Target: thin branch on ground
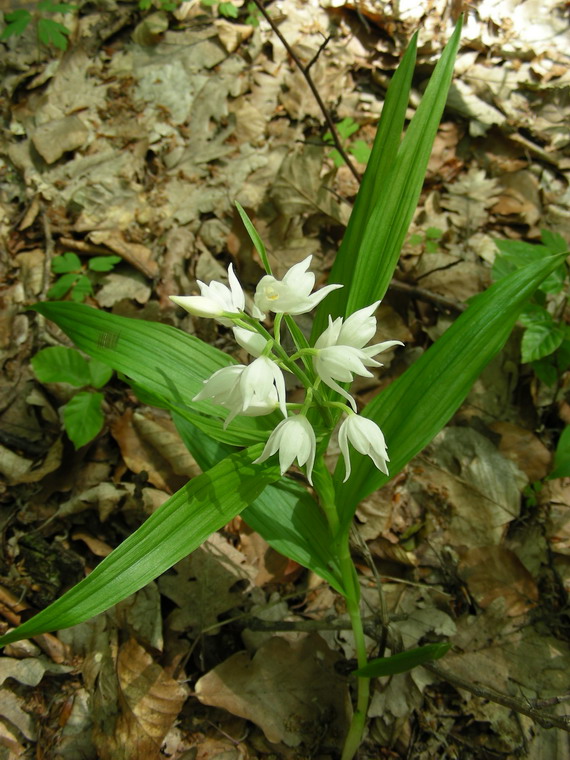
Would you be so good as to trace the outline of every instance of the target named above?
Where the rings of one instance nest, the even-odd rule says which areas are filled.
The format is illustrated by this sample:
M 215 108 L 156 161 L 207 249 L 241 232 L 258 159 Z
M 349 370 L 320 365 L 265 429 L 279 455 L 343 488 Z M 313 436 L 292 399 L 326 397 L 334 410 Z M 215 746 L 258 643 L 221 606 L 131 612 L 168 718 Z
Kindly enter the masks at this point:
M 253 0 L 253 1 L 283 45 L 301 72 L 314 96 L 327 124 L 335 146 L 341 156 L 349 169 L 358 182 L 361 182 L 361 177 L 344 148 L 340 139 L 333 120 L 327 108 L 322 99 L 318 90 L 311 77 L 309 70 L 314 64 L 331 37 L 326 38 L 313 58 L 308 65 L 304 65 L 280 31 L 260 0 Z
M 419 287 L 394 279 L 391 280 L 390 287 L 392 290 L 401 292 L 425 302 L 431 303 L 456 312 L 463 312 L 467 307 L 467 305 L 438 294 L 426 289 Z
M 545 714 L 542 710 L 535 707 L 530 703 L 495 691 L 486 687 L 467 681 L 460 677 L 437 665 L 430 663 L 426 663 L 422 666 L 440 679 L 446 681 L 456 687 L 464 690 L 479 698 L 485 699 L 508 708 L 520 714 L 526 715 L 544 728 L 558 728 L 570 733 L 570 716 L 558 716 L 550 714 Z

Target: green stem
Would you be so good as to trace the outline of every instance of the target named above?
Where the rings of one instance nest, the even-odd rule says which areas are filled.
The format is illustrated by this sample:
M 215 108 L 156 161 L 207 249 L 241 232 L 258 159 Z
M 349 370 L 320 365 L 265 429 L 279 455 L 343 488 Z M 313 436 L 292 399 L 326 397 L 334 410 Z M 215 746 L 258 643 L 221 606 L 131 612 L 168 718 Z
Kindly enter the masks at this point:
M 345 598 L 354 636 L 358 667 L 364 667 L 367 663 L 367 656 L 365 639 L 360 608 L 360 592 L 356 570 L 350 555 L 348 533 L 346 532 L 342 536 L 338 544 L 341 573 L 346 594 Z M 360 746 L 365 726 L 369 702 L 370 678 L 357 677 L 357 696 L 356 705 L 343 749 L 341 760 L 352 760 Z
M 358 665 L 359 669 L 367 665 L 367 655 L 365 638 L 360 608 L 360 588 L 356 570 L 350 553 L 349 540 L 349 529 L 339 533 L 340 524 L 332 477 L 325 465 L 323 455 L 319 452 L 316 458 L 313 470 L 313 484 L 326 517 L 337 552 L 346 604 L 353 632 Z M 357 693 L 356 704 L 344 745 L 341 760 L 352 760 L 356 754 L 361 743 L 367 716 L 369 700 L 370 678 L 357 677 Z

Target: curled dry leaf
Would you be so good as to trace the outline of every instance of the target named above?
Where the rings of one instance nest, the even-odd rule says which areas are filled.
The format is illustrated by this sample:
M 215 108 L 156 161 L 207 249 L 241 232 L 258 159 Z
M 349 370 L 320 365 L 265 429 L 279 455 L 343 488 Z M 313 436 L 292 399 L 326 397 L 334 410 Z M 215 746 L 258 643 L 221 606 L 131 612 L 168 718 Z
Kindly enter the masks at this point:
M 347 724 L 348 710 L 348 684 L 334 671 L 334 662 L 339 658 L 316 633 L 292 643 L 280 637 L 274 637 L 262 645 L 251 660 L 246 652 L 237 653 L 205 675 L 196 683 L 196 694 L 203 703 L 221 708 L 252 721 L 261 728 L 271 743 L 283 742 L 289 746 L 296 747 L 303 743 L 310 745 L 326 736 L 326 744 L 332 748 L 341 746 Z
M 162 741 L 178 716 L 187 695 L 186 689 L 167 674 L 159 664 L 154 662 L 150 654 L 134 640 L 131 639 L 120 647 L 116 664 L 116 674 L 118 689 L 118 711 L 112 732 L 109 723 L 99 727 L 96 740 L 99 755 L 102 760 L 153 760 L 160 758 Z

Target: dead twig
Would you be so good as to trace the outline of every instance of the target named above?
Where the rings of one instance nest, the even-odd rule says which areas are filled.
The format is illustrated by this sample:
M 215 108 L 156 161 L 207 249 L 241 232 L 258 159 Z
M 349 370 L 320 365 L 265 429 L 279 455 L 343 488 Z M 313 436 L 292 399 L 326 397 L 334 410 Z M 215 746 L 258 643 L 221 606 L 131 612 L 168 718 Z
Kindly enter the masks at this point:
M 467 305 L 438 294 L 423 288 L 418 287 L 392 278 L 390 285 L 391 289 L 411 296 L 423 301 L 437 305 L 456 312 L 463 312 L 467 307 Z
M 316 61 L 331 37 L 326 38 L 315 55 L 311 60 L 308 65 L 304 65 L 280 31 L 260 0 L 252 0 L 255 4 L 283 45 L 301 72 L 314 96 L 327 124 L 335 146 L 341 156 L 349 169 L 359 183 L 361 180 L 361 176 L 354 166 L 349 156 L 342 145 L 339 136 L 332 118 L 317 89 L 313 81 L 309 71 Z
M 460 677 L 437 665 L 427 662 L 423 667 L 441 679 L 480 698 L 488 700 L 508 708 L 515 712 L 529 717 L 544 728 L 558 728 L 570 733 L 570 716 L 557 716 L 550 714 L 545 714 L 542 710 L 532 706 L 531 704 L 472 682 L 467 681 Z

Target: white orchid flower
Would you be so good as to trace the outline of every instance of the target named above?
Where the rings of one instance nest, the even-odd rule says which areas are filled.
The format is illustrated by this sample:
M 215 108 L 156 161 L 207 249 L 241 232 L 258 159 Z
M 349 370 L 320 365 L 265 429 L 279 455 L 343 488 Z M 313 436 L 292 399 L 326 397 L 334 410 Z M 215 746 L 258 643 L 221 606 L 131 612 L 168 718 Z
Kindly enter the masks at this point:
M 248 329 L 234 326 L 233 331 L 236 342 L 250 354 L 255 357 L 259 357 L 263 352 L 267 343 L 267 340 L 257 332 L 248 330 Z
M 257 310 L 255 316 L 260 319 L 264 319 L 266 311 L 296 315 L 309 312 L 332 291 L 341 287 L 341 284 L 331 284 L 310 295 L 315 283 L 315 274 L 307 271 L 313 256 L 308 256 L 304 260 L 290 268 L 281 281 L 270 275 L 265 275 L 258 284 L 254 298 L 254 304 Z
M 316 449 L 316 439 L 314 431 L 308 420 L 304 415 L 299 414 L 290 417 L 280 422 L 271 434 L 260 457 L 254 463 L 262 463 L 279 451 L 279 459 L 281 474 L 283 476 L 297 458 L 298 466 L 307 465 L 307 477 L 312 486 L 312 472 Z
M 283 410 L 283 395 L 279 398 L 277 387 L 273 383 L 264 385 L 263 393 L 248 394 L 248 399 L 244 395 L 244 389 L 248 389 L 248 381 L 243 382 L 244 373 L 250 366 L 237 364 L 225 367 L 217 371 L 204 383 L 204 387 L 192 400 L 197 401 L 208 399 L 230 411 L 229 415 L 224 422 L 225 429 L 237 415 L 252 416 L 259 416 L 269 414 L 276 410 L 280 405 Z
M 228 268 L 229 287 L 217 281 L 213 281 L 208 285 L 197 279 L 201 294 L 200 296 L 169 296 L 172 301 L 190 313 L 196 316 L 213 318 L 220 323 L 230 327 L 233 323 L 231 318 L 224 317 L 224 314 L 238 314 L 245 309 L 245 296 L 242 288 L 234 272 L 232 263 Z
M 313 367 L 323 382 L 347 399 L 355 412 L 356 404 L 351 395 L 336 382 L 353 382 L 354 374 L 366 377 L 373 376 L 367 367 L 378 367 L 383 365 L 371 357 L 396 345 L 404 345 L 399 341 L 387 341 L 367 347 L 364 346 L 376 333 L 376 318 L 372 315 L 381 301 L 377 301 L 369 306 L 355 312 L 345 320 L 340 317 L 334 320 L 329 315 L 329 325 L 316 341 L 315 346 L 317 352 L 313 357 Z
M 283 373 L 276 363 L 267 357 L 261 356 L 255 360 L 243 370 L 239 382 L 239 389 L 242 395 L 244 410 L 256 403 L 264 403 L 264 400 L 270 397 L 274 389 L 276 389 L 279 406 L 285 418 L 287 416 L 286 403 L 286 389 Z
M 340 427 L 338 437 L 340 449 L 345 461 L 346 474 L 343 482 L 347 481 L 351 472 L 351 464 L 348 443 L 350 442 L 359 453 L 370 456 L 376 467 L 384 474 L 388 475 L 387 463 L 389 459 L 384 436 L 379 426 L 370 419 L 354 414 L 349 414 Z

